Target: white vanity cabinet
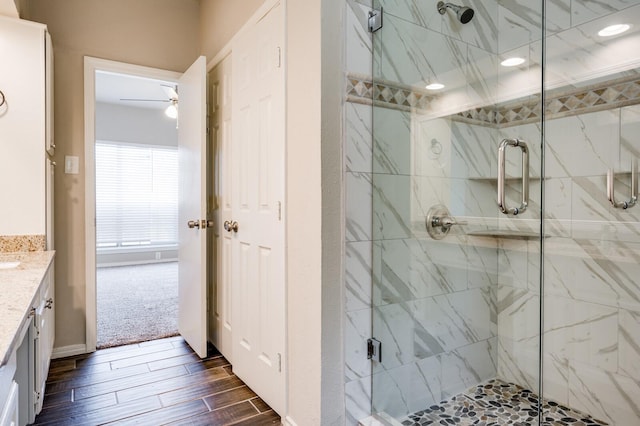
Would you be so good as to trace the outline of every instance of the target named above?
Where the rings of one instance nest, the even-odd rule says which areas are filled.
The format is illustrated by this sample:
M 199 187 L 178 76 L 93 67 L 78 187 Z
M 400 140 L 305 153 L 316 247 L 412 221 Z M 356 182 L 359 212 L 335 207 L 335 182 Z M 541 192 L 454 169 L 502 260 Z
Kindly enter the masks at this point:
M 55 328 L 54 294 L 53 263 L 44 278 L 40 290 L 40 294 L 38 306 L 35 312 L 35 371 L 34 375 L 35 385 L 35 400 L 34 402 L 36 414 L 40 412 L 43 404 L 46 381 L 53 349 Z
M 42 279 L 34 283 L 29 294 L 24 293 L 27 302 L 23 307 L 24 315 L 19 322 L 20 326 L 13 339 L 7 362 L 0 367 L 0 426 L 23 426 L 34 422 L 36 416 L 42 409 L 45 387 L 53 348 L 55 327 L 54 320 L 54 267 L 53 262 L 49 262 L 47 266 L 42 267 L 38 276 Z M 46 257 L 42 253 L 39 257 Z
M 17 426 L 19 423 L 19 414 L 18 393 L 19 387 L 14 378 L 16 371 L 16 354 L 13 353 L 8 363 L 1 367 L 0 368 L 0 426 Z
M 18 393 L 18 384 L 14 381 L 12 381 L 9 387 L 9 391 L 7 397 L 3 410 L 0 414 L 0 425 L 5 426 L 17 426 L 19 423 L 19 416 Z
M 4 102 L 0 107 L 0 183 L 0 198 L 3 202 L 3 207 L 0 211 L 0 235 L 46 235 L 47 229 L 46 160 L 54 151 L 52 120 L 53 85 L 52 74 L 52 52 L 51 41 L 45 25 L 19 19 L 0 16 L 0 57 L 2 61 L 0 68 L 0 103 Z

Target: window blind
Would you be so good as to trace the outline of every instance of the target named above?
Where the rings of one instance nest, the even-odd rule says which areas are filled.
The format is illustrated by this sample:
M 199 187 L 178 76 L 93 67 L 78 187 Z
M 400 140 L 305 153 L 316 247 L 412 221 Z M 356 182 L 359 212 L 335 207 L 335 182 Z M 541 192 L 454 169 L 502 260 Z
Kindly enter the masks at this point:
M 98 248 L 134 247 L 177 244 L 178 236 L 178 155 L 177 147 L 169 147 L 97 141 L 95 148 L 96 180 L 96 243 Z

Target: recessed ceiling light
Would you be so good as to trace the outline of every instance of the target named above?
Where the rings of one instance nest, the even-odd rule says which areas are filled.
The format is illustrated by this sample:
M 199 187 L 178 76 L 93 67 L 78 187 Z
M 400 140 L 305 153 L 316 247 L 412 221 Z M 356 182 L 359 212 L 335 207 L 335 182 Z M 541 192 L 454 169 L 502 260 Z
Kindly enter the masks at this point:
M 524 58 L 516 57 L 512 57 L 506 59 L 501 62 L 501 65 L 505 67 L 511 67 L 523 64 L 526 60 Z
M 604 28 L 598 32 L 598 35 L 602 37 L 607 37 L 617 35 L 622 33 L 630 29 L 631 26 L 628 24 L 616 24 Z
M 443 84 L 437 83 L 430 83 L 432 84 L 428 84 L 426 87 L 427 90 L 437 90 L 441 89 L 445 87 Z

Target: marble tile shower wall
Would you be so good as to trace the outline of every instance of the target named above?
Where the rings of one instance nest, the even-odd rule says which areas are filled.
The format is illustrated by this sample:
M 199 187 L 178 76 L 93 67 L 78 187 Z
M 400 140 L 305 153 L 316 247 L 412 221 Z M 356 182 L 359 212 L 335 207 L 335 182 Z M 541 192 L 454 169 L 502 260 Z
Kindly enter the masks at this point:
M 547 87 L 552 99 L 555 90 L 569 92 L 587 84 L 584 79 L 597 77 L 598 93 L 606 93 L 612 103 L 599 101 L 586 105 L 557 108 L 546 104 L 547 120 L 545 128 L 545 235 L 544 278 L 544 396 L 614 425 L 640 424 L 640 344 L 640 285 L 638 281 L 640 250 L 640 209 L 614 209 L 606 198 L 606 170 L 613 167 L 617 172 L 615 188 L 620 198 L 630 196 L 629 173 L 631 159 L 639 154 L 640 109 L 637 83 L 630 83 L 630 96 L 620 96 L 615 89 L 620 81 L 633 81 L 638 77 L 637 57 L 629 47 L 638 43 L 637 33 L 610 44 L 592 37 L 605 22 L 638 21 L 640 7 L 637 0 L 608 2 L 572 1 L 552 15 L 558 24 L 558 30 L 547 38 Z M 537 358 L 537 333 L 522 320 L 535 317 L 540 295 L 537 288 L 539 266 L 536 257 L 529 254 L 538 250 L 532 242 L 511 241 L 512 249 L 499 251 L 500 263 L 520 263 L 518 270 L 527 270 L 528 280 L 516 280 L 509 286 L 501 269 L 498 302 L 499 355 L 497 376 L 523 385 L 537 380 L 537 371 L 531 369 L 530 359 Z M 534 138 L 539 132 L 534 123 L 501 128 L 500 132 L 509 137 Z M 526 229 L 527 222 L 504 221 L 501 217 L 499 226 L 510 229 Z M 530 40 L 529 53 L 540 58 L 540 41 Z M 605 76 L 600 71 L 604 63 L 618 73 Z M 511 316 L 512 322 L 501 322 L 503 316 Z M 594 95 L 585 94 L 585 100 Z M 539 164 L 539 157 L 532 161 Z
M 629 171 L 631 158 L 640 152 L 640 105 L 548 121 L 546 126 L 547 152 L 547 182 L 561 189 L 557 194 L 547 194 L 548 204 L 546 210 L 551 222 L 564 222 L 565 235 L 553 234 L 545 241 L 545 305 L 544 310 L 545 396 L 615 425 L 640 424 L 640 322 L 640 232 L 640 208 L 614 209 L 606 198 L 606 170 L 613 167 L 617 172 Z M 629 175 L 621 174 L 615 185 L 620 198 L 629 196 Z
M 539 231 L 540 179 L 532 180 L 530 208 L 526 216 L 515 220 L 496 214 L 495 191 L 496 161 L 497 144 L 504 137 L 519 137 L 531 142 L 531 176 L 540 178 L 540 127 L 538 118 L 511 126 L 476 124 L 412 113 L 410 108 L 383 109 L 350 98 L 344 105 L 346 208 L 345 275 L 345 389 L 346 421 L 350 426 L 371 413 L 372 381 L 376 390 L 372 408 L 399 417 L 494 376 L 538 391 L 540 244 L 534 239 L 503 239 L 469 236 L 456 229 L 443 241 L 430 240 L 424 231 L 424 218 L 431 205 L 447 204 L 453 215 L 469 219 L 466 231 L 495 229 L 534 233 Z M 610 208 L 604 195 L 606 167 L 627 170 L 629 154 L 639 154 L 640 107 L 629 106 L 553 119 L 547 122 L 545 201 L 545 351 L 545 396 L 617 425 L 640 423 L 637 395 L 640 391 L 640 287 L 635 281 L 640 263 L 640 207 L 623 211 Z M 467 28 L 436 13 L 435 0 L 385 0 L 385 42 L 380 48 L 391 61 L 376 64 L 375 75 L 405 86 L 423 85 L 437 74 L 452 89 L 450 97 L 433 104 L 441 116 L 449 104 L 457 107 L 449 113 L 503 101 L 506 88 L 539 86 L 540 14 L 526 0 L 468 1 L 478 14 Z M 548 57 L 565 54 L 576 26 L 639 2 L 630 0 L 607 1 L 547 0 Z M 369 78 L 373 74 L 371 38 L 365 27 L 369 1 L 346 0 L 346 74 Z M 366 341 L 373 327 L 383 344 L 383 363 L 372 370 L 366 358 Z M 498 61 L 514 53 L 527 57 L 532 65 L 518 74 L 500 73 Z M 574 85 L 575 70 L 551 67 L 548 72 L 557 84 Z M 516 150 L 508 153 L 507 174 L 519 176 L 519 159 Z M 617 176 L 616 192 L 628 195 L 628 175 Z M 519 182 L 509 183 L 510 204 L 517 204 Z M 371 141 L 374 115 L 376 123 L 375 141 Z

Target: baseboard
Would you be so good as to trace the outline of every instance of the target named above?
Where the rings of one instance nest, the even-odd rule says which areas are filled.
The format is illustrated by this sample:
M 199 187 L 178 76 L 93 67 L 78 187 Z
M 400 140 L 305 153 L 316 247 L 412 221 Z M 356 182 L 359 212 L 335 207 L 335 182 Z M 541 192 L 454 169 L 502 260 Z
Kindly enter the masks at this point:
M 282 424 L 285 426 L 297 426 L 296 422 L 290 417 L 288 416 L 286 416 L 283 421 Z
M 87 349 L 85 344 L 78 344 L 76 345 L 72 345 L 54 348 L 52 354 L 52 359 L 57 359 L 72 356 L 79 355 L 87 353 Z

